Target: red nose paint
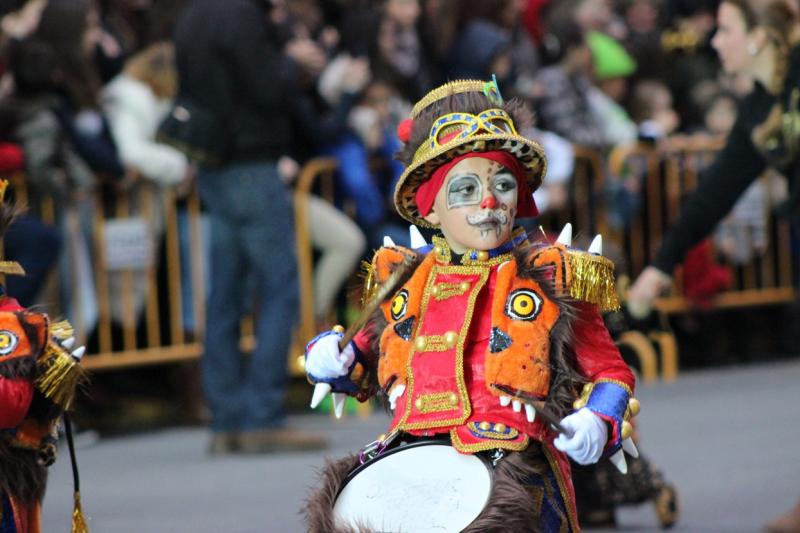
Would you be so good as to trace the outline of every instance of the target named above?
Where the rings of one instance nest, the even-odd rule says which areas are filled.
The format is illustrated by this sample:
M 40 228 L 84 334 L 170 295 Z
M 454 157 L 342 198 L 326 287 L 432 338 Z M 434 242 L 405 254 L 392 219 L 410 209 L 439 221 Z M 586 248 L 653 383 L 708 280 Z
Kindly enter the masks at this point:
M 489 196 L 485 198 L 484 198 L 480 204 L 480 208 L 485 209 L 492 209 L 496 208 L 497 204 L 497 202 L 494 196 Z

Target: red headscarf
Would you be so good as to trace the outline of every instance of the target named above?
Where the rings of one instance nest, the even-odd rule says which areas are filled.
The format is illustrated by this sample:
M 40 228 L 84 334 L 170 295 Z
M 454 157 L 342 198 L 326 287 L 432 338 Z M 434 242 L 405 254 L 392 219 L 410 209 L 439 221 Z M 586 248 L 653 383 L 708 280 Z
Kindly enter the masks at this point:
M 538 210 L 533 199 L 532 193 L 525 177 L 525 169 L 518 159 L 508 152 L 499 150 L 485 152 L 470 152 L 457 157 L 437 168 L 432 174 L 430 179 L 420 185 L 416 193 L 416 201 L 419 212 L 422 217 L 427 216 L 430 212 L 436 196 L 444 181 L 445 177 L 452 168 L 462 160 L 474 157 L 482 157 L 499 163 L 512 172 L 518 184 L 517 217 L 532 217 L 538 215 Z

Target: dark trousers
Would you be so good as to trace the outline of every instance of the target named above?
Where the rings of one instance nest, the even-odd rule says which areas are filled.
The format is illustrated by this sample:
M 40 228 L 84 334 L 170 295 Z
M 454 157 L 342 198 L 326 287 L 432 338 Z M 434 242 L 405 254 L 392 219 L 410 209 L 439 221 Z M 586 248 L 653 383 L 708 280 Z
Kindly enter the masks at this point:
M 204 391 L 212 413 L 212 431 L 230 431 L 263 429 L 282 425 L 284 417 L 283 405 L 287 382 L 287 355 L 297 311 L 297 277 L 293 211 L 290 194 L 279 178 L 275 163 L 259 163 L 232 165 L 218 169 L 202 169 L 199 175 L 200 195 L 209 217 L 211 234 L 210 292 L 207 299 L 205 346 L 202 367 Z M 256 348 L 248 360 L 239 351 L 240 321 L 247 309 L 256 310 Z
M 26 276 L 7 276 L 6 281 L 8 294 L 16 299 L 25 307 L 32 305 L 50 270 L 55 264 L 59 256 L 62 240 L 58 228 L 49 226 L 30 216 L 26 215 L 16 218 L 7 231 L 4 243 L 6 260 L 19 262 L 26 271 Z

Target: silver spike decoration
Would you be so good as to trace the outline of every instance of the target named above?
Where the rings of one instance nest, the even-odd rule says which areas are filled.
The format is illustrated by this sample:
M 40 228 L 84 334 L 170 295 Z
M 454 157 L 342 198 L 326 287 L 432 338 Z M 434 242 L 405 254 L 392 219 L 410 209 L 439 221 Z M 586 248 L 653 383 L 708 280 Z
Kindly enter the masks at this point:
M 428 244 L 416 226 L 412 224 L 409 226 L 410 244 L 412 249 L 416 249 L 424 247 Z
M 602 238 L 601 234 L 597 234 L 590 244 L 588 251 L 589 253 L 597 255 L 602 255 Z

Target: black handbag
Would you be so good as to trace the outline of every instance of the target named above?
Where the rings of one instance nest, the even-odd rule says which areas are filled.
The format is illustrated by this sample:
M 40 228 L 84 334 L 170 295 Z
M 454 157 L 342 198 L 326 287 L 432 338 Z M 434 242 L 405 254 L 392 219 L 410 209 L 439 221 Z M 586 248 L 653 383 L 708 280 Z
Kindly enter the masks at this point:
M 160 142 L 169 145 L 186 154 L 188 158 L 203 166 L 219 166 L 225 163 L 229 155 L 230 149 L 230 138 L 226 121 L 222 115 L 212 110 L 198 105 L 187 99 L 179 97 L 168 116 L 164 119 L 157 130 L 156 139 Z

